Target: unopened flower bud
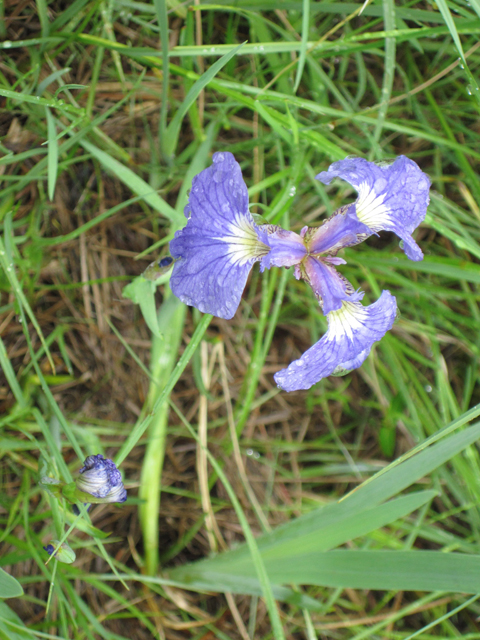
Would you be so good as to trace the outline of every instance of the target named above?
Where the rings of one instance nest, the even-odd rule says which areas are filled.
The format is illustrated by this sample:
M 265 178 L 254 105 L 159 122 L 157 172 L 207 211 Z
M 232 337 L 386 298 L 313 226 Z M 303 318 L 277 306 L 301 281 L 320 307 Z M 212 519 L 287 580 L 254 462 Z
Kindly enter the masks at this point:
M 114 502 L 121 503 L 127 499 L 127 493 L 122 481 L 121 475 L 112 460 L 105 458 L 100 454 L 87 457 L 76 481 L 76 494 L 79 502 L 104 503 L 110 503 Z
M 50 555 L 54 554 L 54 557 L 59 561 L 66 564 L 70 564 L 74 562 L 76 558 L 76 555 L 69 545 L 64 542 L 58 549 L 56 553 L 54 553 L 55 549 L 59 546 L 59 540 L 52 540 L 52 542 L 43 548 Z

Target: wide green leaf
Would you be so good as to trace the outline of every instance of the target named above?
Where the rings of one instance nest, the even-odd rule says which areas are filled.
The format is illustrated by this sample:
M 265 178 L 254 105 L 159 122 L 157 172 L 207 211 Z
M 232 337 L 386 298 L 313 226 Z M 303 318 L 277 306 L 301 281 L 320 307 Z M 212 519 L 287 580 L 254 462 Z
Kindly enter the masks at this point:
M 437 591 L 443 590 L 467 593 L 480 593 L 480 556 L 474 555 L 428 551 L 390 551 L 384 550 L 368 551 L 343 549 L 326 552 L 317 552 L 290 556 L 274 563 L 268 563 L 268 575 L 274 586 L 289 583 L 327 587 L 392 590 Z M 248 567 L 237 566 L 235 574 L 218 571 L 192 572 L 183 584 L 185 588 L 255 594 L 260 593 L 258 582 L 250 575 Z
M 139 276 L 123 289 L 122 295 L 127 298 L 131 299 L 134 303 L 139 304 L 144 318 L 149 328 L 156 337 L 161 338 L 162 335 L 158 326 L 155 298 L 156 285 L 155 282 L 144 278 L 143 276 Z
M 272 567 L 269 574 L 274 583 L 290 582 L 334 587 L 366 589 L 435 591 L 442 590 L 466 593 L 480 593 L 480 556 L 463 554 L 413 550 L 409 551 L 392 551 L 380 550 L 374 551 L 336 550 L 324 553 L 307 554 L 290 558 L 287 563 L 277 563 L 276 568 Z
M 20 583 L 12 576 L 0 568 L 0 598 L 5 598 L 18 597 L 23 595 L 23 589 Z
M 380 472 L 341 501 L 313 511 L 290 522 L 258 538 L 257 544 L 270 579 L 274 584 L 290 582 L 327 585 L 322 574 L 313 573 L 305 583 L 306 574 L 299 571 L 295 578 L 279 578 L 278 567 L 289 566 L 302 568 L 297 550 L 302 549 L 302 558 L 317 558 L 318 554 L 367 533 L 407 514 L 420 506 L 433 497 L 434 492 L 421 492 L 382 503 L 429 473 L 461 451 L 480 437 L 480 422 L 462 431 L 427 446 L 431 439 L 418 446 L 419 453 L 399 463 L 395 462 L 386 470 Z M 227 591 L 236 583 L 240 593 L 253 593 L 251 582 L 245 583 L 242 578 L 255 579 L 255 570 L 245 544 L 238 548 L 206 560 L 185 565 L 170 572 L 168 577 L 194 589 L 222 590 L 227 585 Z M 446 427 L 442 432 L 446 434 L 477 415 L 480 409 L 476 408 L 468 412 Z M 473 583 L 467 582 L 461 590 L 471 589 Z M 442 434 L 436 434 L 433 439 L 439 439 Z M 312 576 L 316 576 L 317 582 L 311 582 Z M 243 592 L 241 584 L 249 588 Z M 454 559 L 465 557 L 457 554 Z M 342 586 L 354 586 L 352 582 Z M 380 588 L 391 588 L 386 584 Z M 400 588 L 418 588 L 414 586 Z M 235 578 L 242 579 L 235 583 Z

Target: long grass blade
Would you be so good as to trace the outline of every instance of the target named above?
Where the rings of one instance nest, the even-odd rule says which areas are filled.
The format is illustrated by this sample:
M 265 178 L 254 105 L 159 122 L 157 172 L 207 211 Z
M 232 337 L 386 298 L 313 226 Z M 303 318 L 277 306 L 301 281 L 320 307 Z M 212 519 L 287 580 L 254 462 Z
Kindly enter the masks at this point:
M 168 158 L 174 153 L 182 122 L 189 109 L 200 93 L 211 81 L 218 73 L 239 51 L 245 45 L 242 43 L 224 55 L 212 65 L 198 79 L 193 85 L 175 114 L 165 133 L 164 149 Z
M 51 201 L 53 200 L 54 196 L 58 170 L 58 144 L 56 128 L 54 119 L 49 108 L 47 106 L 45 110 L 46 114 L 48 135 L 48 166 L 47 170 L 48 180 L 48 196 Z

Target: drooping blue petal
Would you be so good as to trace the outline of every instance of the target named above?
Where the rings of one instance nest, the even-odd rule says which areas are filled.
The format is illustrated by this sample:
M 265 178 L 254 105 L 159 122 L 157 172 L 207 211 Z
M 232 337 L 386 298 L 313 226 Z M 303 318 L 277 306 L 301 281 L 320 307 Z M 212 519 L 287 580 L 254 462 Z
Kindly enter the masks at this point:
M 370 229 L 358 219 L 355 209 L 355 205 L 348 205 L 340 209 L 331 216 L 320 226 L 316 228 L 309 228 L 305 234 L 304 239 L 310 253 L 325 253 L 336 254 L 340 249 L 357 244 L 361 242 L 372 233 Z
M 332 374 L 344 373 L 361 365 L 369 353 L 374 342 L 379 341 L 392 326 L 396 315 L 396 301 L 389 291 L 383 291 L 381 297 L 372 305 L 365 307 L 359 302 L 344 302 L 341 309 L 327 314 L 328 329 L 325 335 L 296 361 L 274 375 L 277 385 L 286 391 L 308 389 L 321 379 Z
M 321 172 L 315 178 L 328 185 L 334 177 L 339 177 L 350 183 L 358 191 L 358 198 L 355 204 L 356 214 L 360 222 L 364 223 L 373 233 L 382 230 L 392 231 L 403 240 L 405 253 L 410 259 L 418 261 L 423 259 L 423 253 L 411 236 L 416 227 L 424 220 L 429 200 L 430 179 L 418 166 L 415 162 L 404 156 L 399 156 L 392 164 L 376 164 L 361 158 L 349 158 L 333 163 L 326 172 Z
M 306 255 L 307 251 L 305 244 L 302 237 L 296 233 L 292 231 L 285 230 L 278 226 L 265 225 L 265 230 L 268 235 L 267 239 L 270 250 L 261 260 L 261 269 L 265 268 L 269 269 L 273 266 L 280 267 L 289 267 L 299 264 Z
M 342 307 L 343 301 L 356 301 L 362 298 L 364 294 L 355 294 L 352 285 L 337 271 L 333 265 L 310 255 L 304 262 L 305 278 L 313 289 L 315 295 L 321 304 L 322 310 L 325 315 L 338 310 Z
M 173 293 L 186 304 L 194 306 L 203 312 L 227 319 L 232 318 L 238 306 L 250 271 L 254 263 L 269 252 L 267 236 L 254 222 L 248 208 L 248 193 L 239 165 L 230 152 L 214 153 L 212 165 L 194 178 L 188 204 L 185 210 L 188 220 L 186 227 L 176 233 L 170 244 L 170 252 L 176 260 L 170 282 Z

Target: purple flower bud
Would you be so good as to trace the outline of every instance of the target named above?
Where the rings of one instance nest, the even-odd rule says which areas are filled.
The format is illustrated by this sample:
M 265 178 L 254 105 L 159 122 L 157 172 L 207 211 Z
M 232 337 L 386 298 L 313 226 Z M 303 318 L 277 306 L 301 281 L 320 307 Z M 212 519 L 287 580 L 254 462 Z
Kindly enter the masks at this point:
M 104 458 L 101 454 L 88 456 L 85 460 L 84 465 L 79 471 L 81 475 L 76 479 L 76 487 L 79 492 L 90 495 L 94 499 L 88 500 L 93 503 L 124 502 L 127 498 L 127 493 L 124 487 L 120 473 L 112 460 Z M 79 501 L 84 502 L 86 499 L 79 497 Z
M 53 540 L 52 543 L 45 546 L 43 548 L 51 557 L 52 553 L 58 561 L 66 564 L 70 564 L 74 562 L 76 558 L 76 554 L 66 542 L 62 543 L 59 548 L 59 540 Z M 56 553 L 54 553 L 55 549 L 58 549 Z

